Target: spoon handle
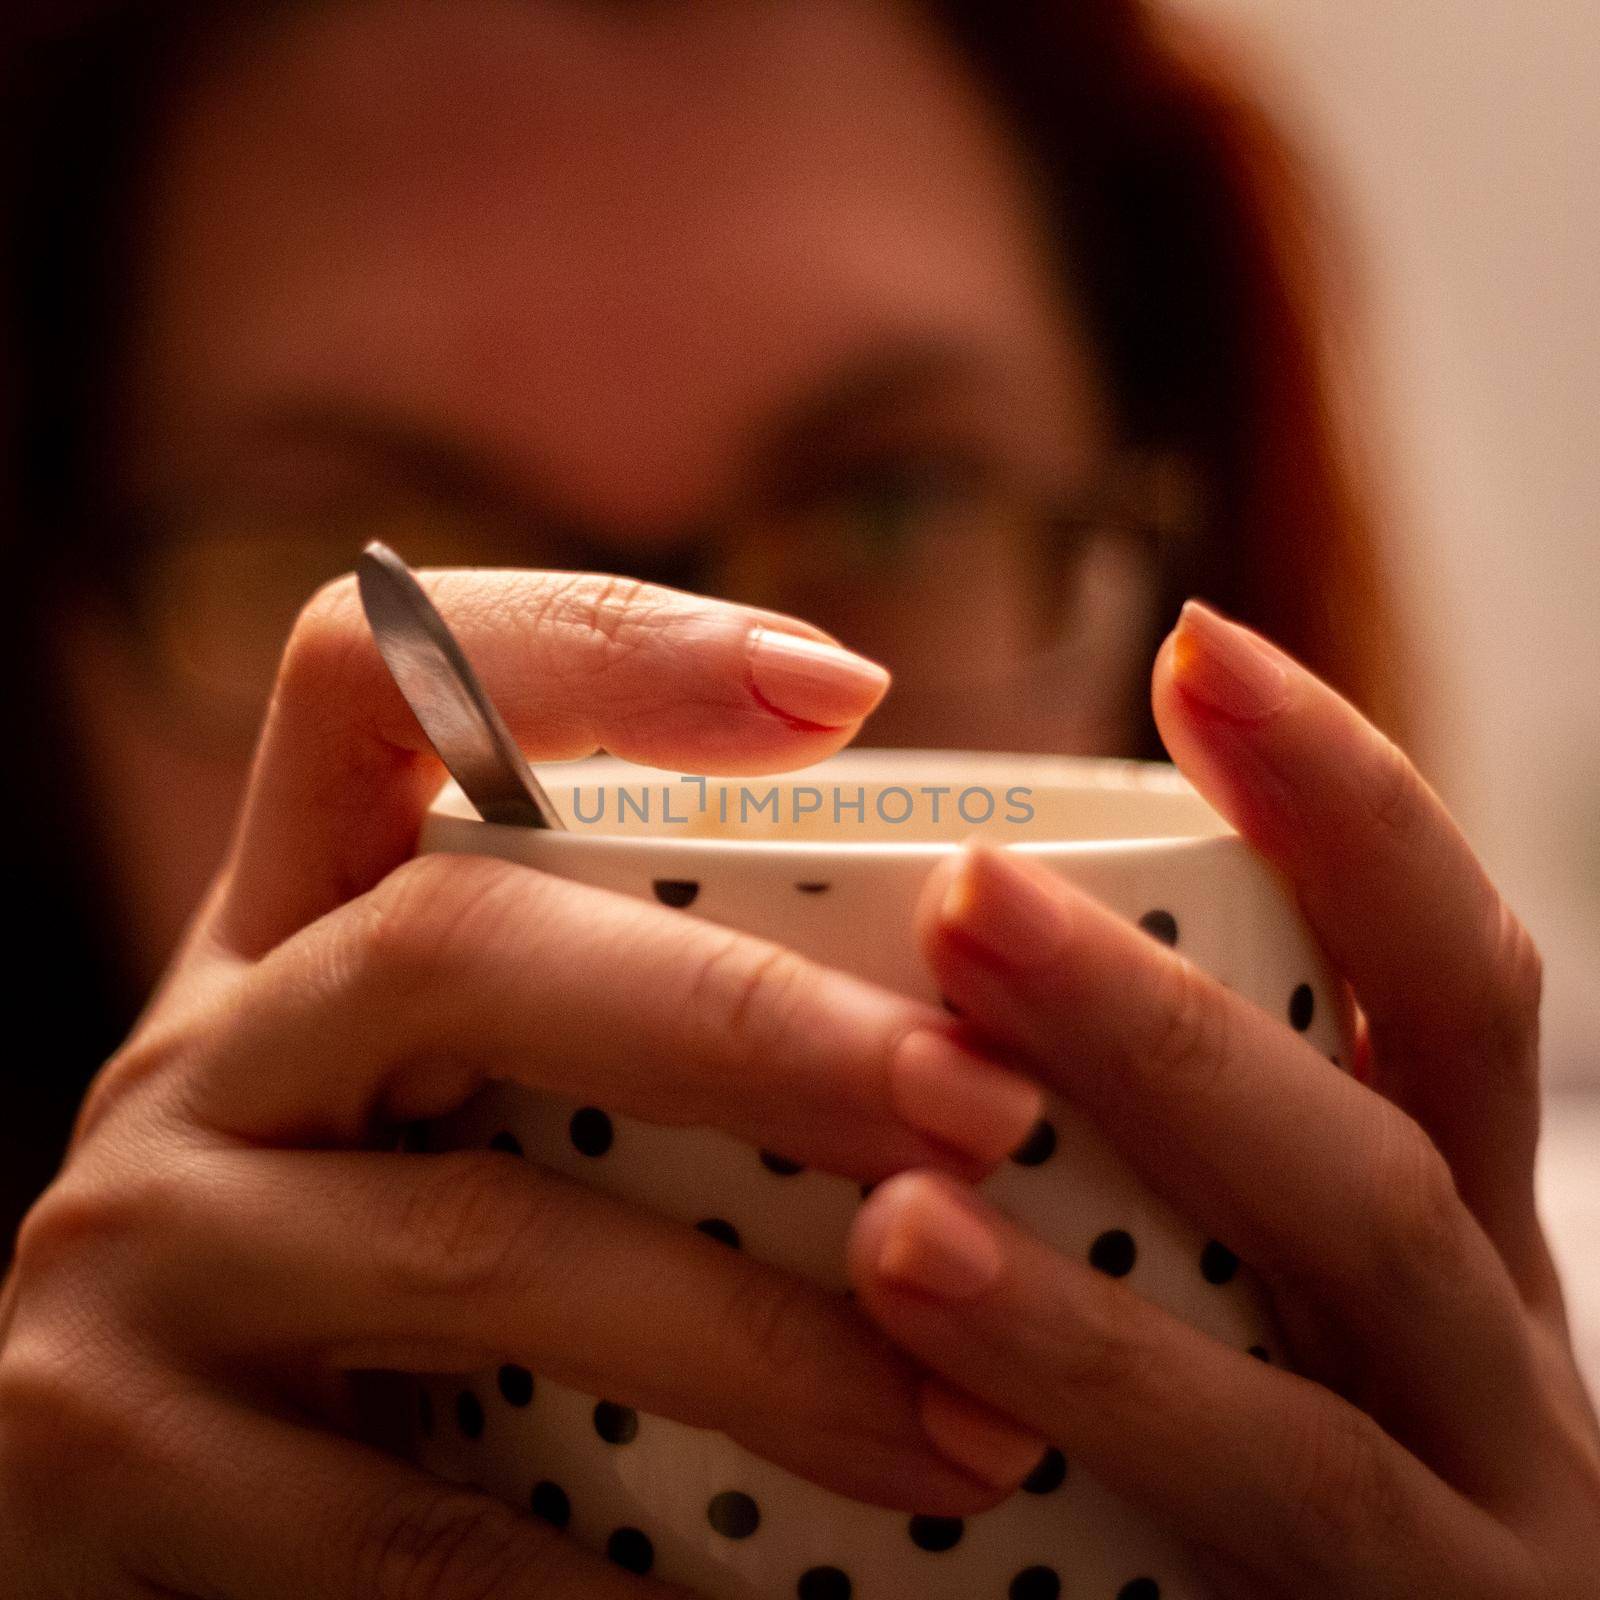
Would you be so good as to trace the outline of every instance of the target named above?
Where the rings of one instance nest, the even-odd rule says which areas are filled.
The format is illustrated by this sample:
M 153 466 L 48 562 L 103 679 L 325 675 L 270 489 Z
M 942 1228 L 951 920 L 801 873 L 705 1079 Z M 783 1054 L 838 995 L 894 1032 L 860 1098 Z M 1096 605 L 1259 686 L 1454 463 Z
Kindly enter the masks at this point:
M 405 562 L 385 544 L 375 540 L 366 546 L 356 568 L 361 601 L 379 653 L 442 763 L 486 822 L 557 829 L 566 827 L 473 670 L 461 646 Z

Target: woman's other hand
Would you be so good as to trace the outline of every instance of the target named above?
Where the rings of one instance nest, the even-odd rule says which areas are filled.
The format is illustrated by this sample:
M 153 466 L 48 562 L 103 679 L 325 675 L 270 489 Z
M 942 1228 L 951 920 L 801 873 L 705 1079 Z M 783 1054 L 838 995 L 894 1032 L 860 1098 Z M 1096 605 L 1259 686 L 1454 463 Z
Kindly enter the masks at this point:
M 1439 1600 L 1589 1600 L 1600 1546 L 1600 1436 L 1569 1345 L 1558 1281 L 1534 1210 L 1533 1167 L 1538 1118 L 1538 956 L 1436 798 L 1401 754 L 1337 695 L 1255 634 L 1192 606 L 1156 662 L 1154 704 L 1167 747 L 1197 786 L 1285 875 L 1360 1011 L 1357 1074 L 1339 1073 L 1299 1035 L 1052 875 L 1009 853 L 981 849 L 958 858 L 929 885 L 923 933 L 936 978 L 970 1024 L 1092 1118 L 1149 1183 L 1252 1265 L 1267 1283 L 1305 1377 L 1213 1342 L 1086 1264 L 1055 1253 L 949 1175 L 906 1173 L 879 1187 L 856 1221 L 850 1258 L 859 1299 L 884 1329 L 944 1380 L 1037 1429 L 1114 1490 L 1146 1506 L 1213 1560 L 1222 1595 L 1337 1600 L 1423 1595 Z
M 981 1178 L 1039 1115 L 1040 1090 L 959 1048 L 943 1013 L 682 913 L 486 858 L 410 855 L 439 770 L 381 664 L 346 579 L 307 608 L 287 650 L 232 854 L 147 1014 L 87 1096 L 64 1171 L 26 1218 L 0 1305 L 0 1559 L 10 1595 L 228 1595 L 231 1600 L 461 1600 L 665 1594 L 530 1516 L 424 1473 L 362 1440 L 346 1375 L 352 1370 L 465 1371 L 511 1361 L 620 1402 L 723 1431 L 798 1472 L 865 1500 L 958 1514 L 994 1503 L 1029 1470 L 1006 1435 L 971 1473 L 940 1455 L 920 1424 L 917 1370 L 844 1300 L 696 1233 L 493 1149 L 426 1156 L 392 1150 L 401 1124 L 446 1113 L 491 1076 L 552 1089 L 652 1120 L 704 1122 L 863 1182 L 915 1164 Z M 731 773 L 782 770 L 820 759 L 848 740 L 886 688 L 886 674 L 793 621 L 620 580 L 577 574 L 436 573 L 427 582 L 536 759 L 607 749 L 645 763 Z

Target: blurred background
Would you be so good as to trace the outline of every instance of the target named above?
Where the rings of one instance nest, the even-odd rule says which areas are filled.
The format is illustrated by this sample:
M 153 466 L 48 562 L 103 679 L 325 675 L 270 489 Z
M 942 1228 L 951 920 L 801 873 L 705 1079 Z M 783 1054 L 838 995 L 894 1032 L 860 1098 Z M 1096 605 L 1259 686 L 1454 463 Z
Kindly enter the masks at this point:
M 1595 164 L 1600 148 L 1600 7 L 1587 0 L 1480 0 L 1453 6 L 1414 0 L 1180 0 L 1189 9 L 1221 20 L 1268 61 L 1278 109 L 1337 189 L 1363 246 L 1368 304 L 1393 472 L 1403 501 L 1400 573 L 1409 590 L 1408 618 L 1426 645 L 1436 732 L 1430 773 L 1546 955 L 1546 1075 L 1551 1089 L 1540 1175 L 1542 1208 L 1567 1275 L 1570 1317 L 1592 1387 L 1600 1382 L 1600 645 L 1600 449 L 1600 221 Z
M 1600 219 L 1595 170 L 1600 135 L 1600 8 L 1586 0 L 1475 0 L 1465 7 L 1410 0 L 1178 0 L 1185 8 L 1221 21 L 1265 59 L 1278 113 L 1325 172 L 1360 241 L 1388 462 L 1402 501 L 1400 571 L 1409 588 L 1408 620 L 1426 644 L 1435 727 L 1431 774 L 1512 901 L 1537 933 L 1548 963 L 1547 1073 L 1553 1088 L 1600 1085 L 1600 980 L 1600 501 Z

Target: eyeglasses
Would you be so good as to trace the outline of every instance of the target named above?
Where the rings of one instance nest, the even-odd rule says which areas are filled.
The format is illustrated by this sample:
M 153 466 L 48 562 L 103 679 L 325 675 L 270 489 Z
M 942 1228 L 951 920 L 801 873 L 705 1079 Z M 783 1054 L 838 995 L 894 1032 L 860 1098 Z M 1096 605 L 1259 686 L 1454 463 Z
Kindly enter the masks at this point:
M 1117 456 L 1091 493 L 1070 504 L 1042 504 L 953 475 L 947 463 L 901 462 L 842 471 L 822 489 L 713 530 L 603 545 L 570 530 L 502 526 L 421 494 L 368 495 L 311 514 L 213 506 L 139 517 L 123 542 L 114 590 L 127 641 L 175 732 L 217 749 L 247 748 L 259 727 L 285 641 L 300 608 L 320 586 L 348 571 L 365 542 L 380 536 L 416 567 L 497 567 L 606 571 L 797 615 L 892 669 L 896 687 L 872 726 L 874 740 L 957 739 L 965 726 L 996 728 L 1014 720 L 1029 696 L 1104 698 L 1110 684 L 1143 667 L 1138 652 L 1153 631 L 1164 574 L 1192 539 L 1199 503 L 1191 475 L 1169 457 Z

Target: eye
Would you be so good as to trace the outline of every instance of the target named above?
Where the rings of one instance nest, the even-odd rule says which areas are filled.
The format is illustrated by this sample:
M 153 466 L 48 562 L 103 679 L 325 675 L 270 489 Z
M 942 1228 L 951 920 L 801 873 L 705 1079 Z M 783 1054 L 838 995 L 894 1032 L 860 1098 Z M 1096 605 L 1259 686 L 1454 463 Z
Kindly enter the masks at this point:
M 888 455 L 840 464 L 789 498 L 788 514 L 838 544 L 840 556 L 872 563 L 902 560 L 913 547 L 936 530 L 979 515 L 993 491 L 989 476 L 975 461 L 955 454 L 917 453 Z

